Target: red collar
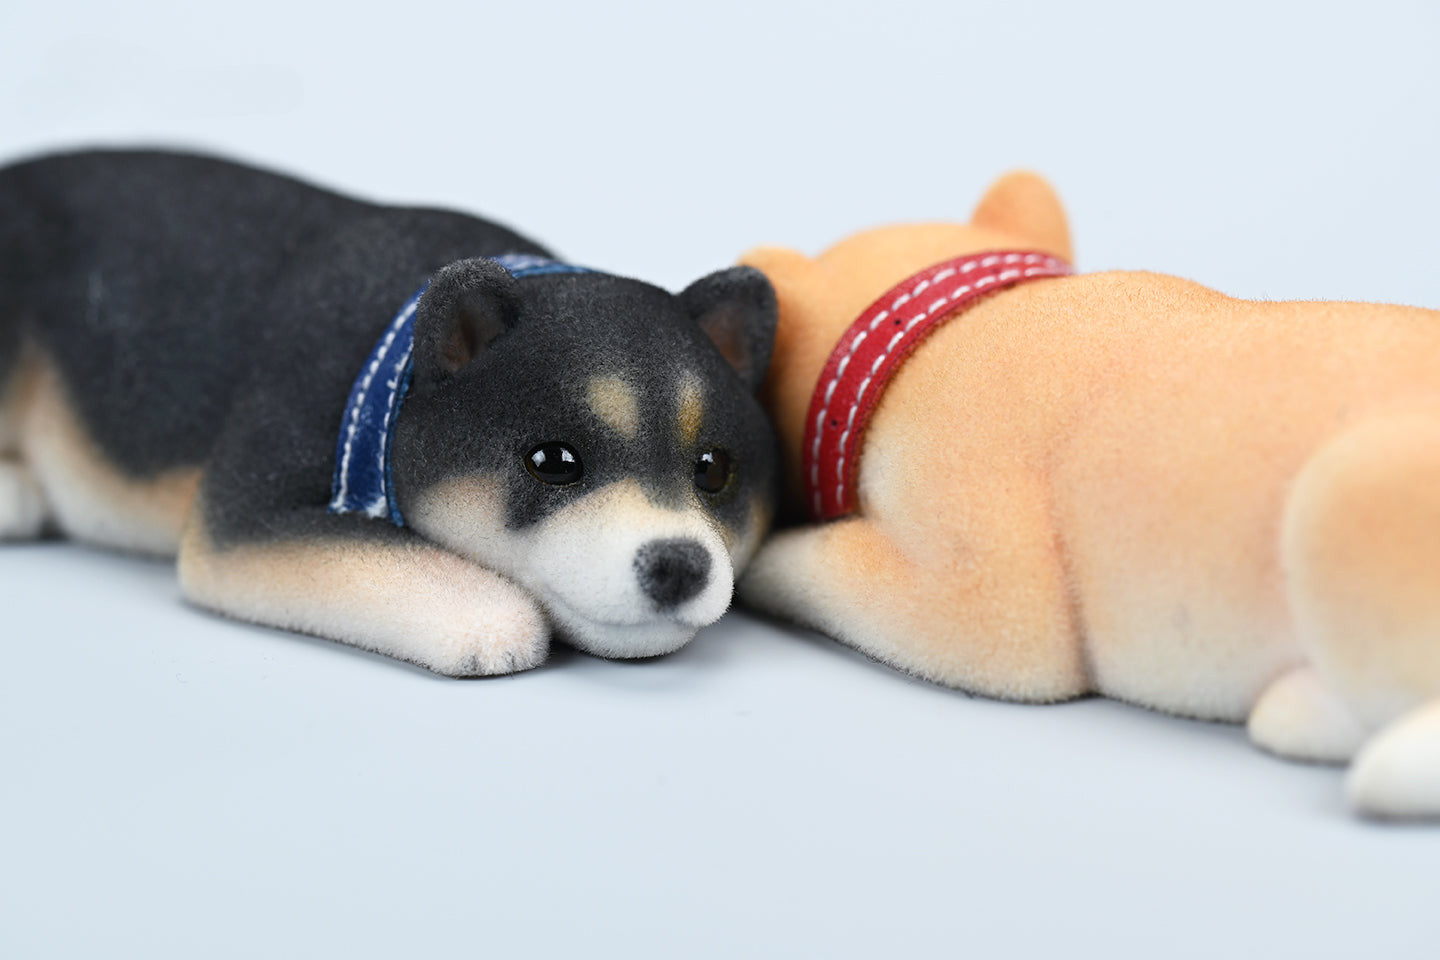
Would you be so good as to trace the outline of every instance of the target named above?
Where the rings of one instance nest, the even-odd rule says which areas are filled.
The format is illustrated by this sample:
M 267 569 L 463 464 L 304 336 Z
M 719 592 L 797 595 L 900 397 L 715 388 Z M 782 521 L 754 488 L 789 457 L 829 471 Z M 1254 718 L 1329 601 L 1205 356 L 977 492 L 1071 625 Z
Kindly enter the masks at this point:
M 928 334 L 987 294 L 1033 279 L 1070 275 L 1072 269 L 1063 260 L 1038 252 L 1000 250 L 943 261 L 909 277 L 880 297 L 848 328 L 835 347 L 819 377 L 809 408 L 803 450 L 807 505 L 815 522 L 842 517 L 859 509 L 856 486 L 860 448 L 867 424 L 889 380 Z

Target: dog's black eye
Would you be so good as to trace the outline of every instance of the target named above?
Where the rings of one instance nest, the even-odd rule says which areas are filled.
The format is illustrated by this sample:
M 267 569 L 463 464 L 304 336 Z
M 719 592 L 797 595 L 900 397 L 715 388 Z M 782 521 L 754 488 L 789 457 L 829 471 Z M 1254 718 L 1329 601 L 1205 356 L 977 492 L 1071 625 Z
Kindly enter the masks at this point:
M 716 447 L 700 455 L 694 465 L 694 483 L 697 488 L 707 493 L 718 493 L 726 487 L 731 475 L 731 463 L 729 455 L 724 449 Z
M 565 485 L 575 483 L 583 477 L 583 464 L 574 449 L 564 443 L 552 441 L 535 446 L 525 457 L 525 465 L 530 474 L 538 480 L 551 485 Z

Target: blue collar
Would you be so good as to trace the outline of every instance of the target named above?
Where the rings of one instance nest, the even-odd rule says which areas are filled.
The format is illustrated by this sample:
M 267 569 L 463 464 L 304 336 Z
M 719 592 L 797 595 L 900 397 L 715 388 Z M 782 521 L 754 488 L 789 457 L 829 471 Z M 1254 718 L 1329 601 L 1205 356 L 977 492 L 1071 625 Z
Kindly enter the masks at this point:
M 339 431 L 329 511 L 336 514 L 357 513 L 374 518 L 386 518 L 399 527 L 405 523 L 395 500 L 390 459 L 396 419 L 411 381 L 415 314 L 425 287 L 421 287 L 401 308 L 376 343 L 352 386 Z M 492 258 L 518 279 L 539 275 L 588 273 L 587 269 L 528 254 L 506 254 Z

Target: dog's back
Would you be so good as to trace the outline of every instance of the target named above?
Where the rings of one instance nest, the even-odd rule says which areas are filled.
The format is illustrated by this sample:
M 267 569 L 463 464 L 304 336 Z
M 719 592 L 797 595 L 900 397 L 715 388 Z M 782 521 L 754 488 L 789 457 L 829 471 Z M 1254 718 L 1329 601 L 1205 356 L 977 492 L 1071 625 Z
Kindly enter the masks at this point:
M 271 377 L 299 376 L 328 385 L 352 379 L 375 331 L 439 266 L 462 257 L 544 250 L 503 227 L 448 212 L 377 207 L 268 172 L 205 157 L 155 152 L 92 152 L 42 158 L 0 170 L 0 358 L 7 381 L 19 372 L 22 341 L 36 348 L 27 362 L 51 364 L 68 390 L 67 399 L 107 458 L 133 476 L 144 477 L 204 461 L 240 386 L 263 364 Z

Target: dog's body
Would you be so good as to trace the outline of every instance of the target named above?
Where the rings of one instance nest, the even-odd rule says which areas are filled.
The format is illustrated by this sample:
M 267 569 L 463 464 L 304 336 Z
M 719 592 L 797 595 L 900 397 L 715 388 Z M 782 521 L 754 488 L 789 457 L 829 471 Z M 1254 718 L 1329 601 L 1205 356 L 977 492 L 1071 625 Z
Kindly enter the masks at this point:
M 772 467 L 768 427 L 744 380 L 763 376 L 774 309 L 769 288 L 754 271 L 716 273 L 677 297 L 637 281 L 573 269 L 513 275 L 489 257 L 547 253 L 504 227 L 450 212 L 375 206 L 232 163 L 174 154 L 113 152 L 50 157 L 0 169 L 0 537 L 22 539 L 53 526 L 75 538 L 130 551 L 178 555 L 183 588 L 192 601 L 239 617 L 357 644 L 452 674 L 494 673 L 531 666 L 544 658 L 551 627 L 592 652 L 620 657 L 674 650 L 728 605 L 732 572 L 756 546 L 768 521 Z M 329 510 L 346 401 L 392 317 L 429 281 L 414 311 L 413 362 L 390 433 L 385 477 L 404 524 Z M 736 463 L 717 490 L 697 488 L 697 461 L 718 449 Z M 561 454 L 574 475 L 553 470 Z
M 1440 313 L 1413 308 L 1339 303 L 1261 303 L 1236 300 L 1183 280 L 1146 273 L 1106 273 L 1035 281 L 995 294 L 938 329 L 905 364 L 881 399 L 863 443 L 857 517 L 777 533 L 742 580 L 740 596 L 755 605 L 811 625 L 919 676 L 987 695 L 1047 702 L 1096 692 L 1186 716 L 1248 722 L 1255 742 L 1283 756 L 1339 762 L 1360 754 L 1349 781 L 1352 800 L 1367 812 L 1390 815 L 1440 815 Z M 813 261 L 788 251 L 763 248 L 746 257 L 776 284 L 781 313 L 772 373 L 762 394 L 777 422 L 792 494 L 801 488 L 801 443 L 815 379 L 845 327 L 879 294 L 929 264 L 964 254 L 1019 247 L 1069 259 L 1071 243 L 1058 202 L 1043 181 L 1015 175 L 992 188 L 969 226 L 900 226 L 851 237 Z

